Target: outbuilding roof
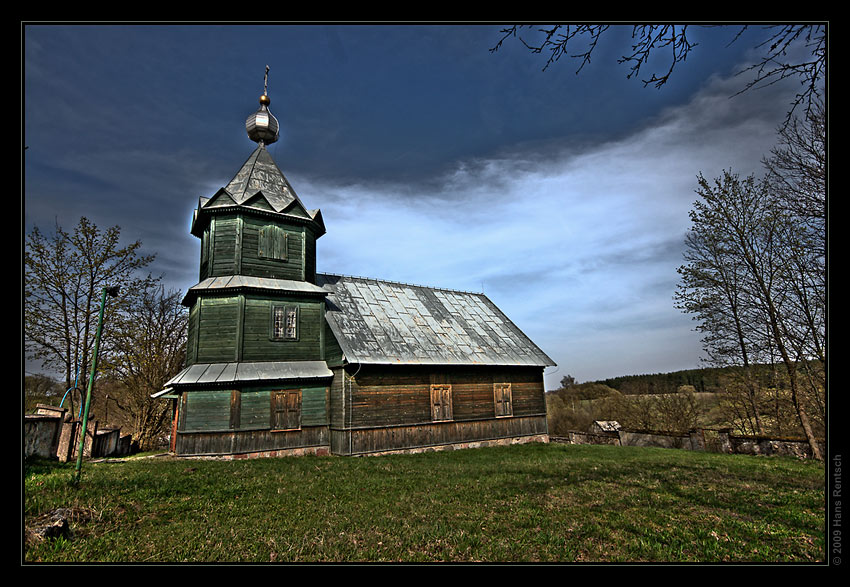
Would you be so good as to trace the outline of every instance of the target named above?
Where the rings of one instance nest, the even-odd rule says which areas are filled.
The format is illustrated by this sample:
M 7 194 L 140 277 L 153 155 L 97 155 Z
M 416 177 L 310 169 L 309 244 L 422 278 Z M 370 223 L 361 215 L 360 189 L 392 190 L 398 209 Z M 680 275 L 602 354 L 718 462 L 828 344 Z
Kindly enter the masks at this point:
M 326 299 L 326 319 L 348 363 L 474 365 L 533 366 L 551 366 L 556 364 L 538 347 L 483 294 L 419 286 L 366 278 L 317 273 L 317 283 L 330 293 Z

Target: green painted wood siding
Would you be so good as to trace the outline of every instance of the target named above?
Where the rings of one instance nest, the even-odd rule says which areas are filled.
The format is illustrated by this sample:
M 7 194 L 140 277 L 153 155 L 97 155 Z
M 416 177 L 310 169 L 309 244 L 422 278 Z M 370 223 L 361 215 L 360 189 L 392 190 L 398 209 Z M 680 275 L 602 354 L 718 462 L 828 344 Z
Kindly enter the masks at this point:
M 243 361 L 286 361 L 319 360 L 324 359 L 324 341 L 329 337 L 337 359 L 341 359 L 341 352 L 326 327 L 323 317 L 324 300 L 300 301 L 292 297 L 276 297 L 247 294 L 224 297 L 198 297 L 190 308 L 186 364 Z M 272 310 L 274 306 L 294 306 L 298 308 L 297 339 L 272 340 Z
M 280 279 L 303 280 L 305 275 L 305 239 L 310 235 L 299 226 L 289 226 L 268 219 L 245 217 L 242 220 L 241 274 L 254 276 Z M 269 246 L 268 237 L 274 234 L 278 243 L 285 244 L 287 250 L 272 253 L 268 250 Z M 313 255 L 315 257 L 315 242 Z M 315 266 L 315 259 L 311 262 Z
M 239 297 L 226 297 L 199 298 L 197 303 L 199 311 L 196 362 L 201 363 L 229 362 L 237 360 L 237 351 L 238 347 L 237 334 L 239 322 Z
M 188 392 L 183 395 L 182 431 L 216 431 L 229 429 L 231 420 L 231 399 L 232 393 L 229 389 L 225 391 L 198 391 Z
M 241 393 L 241 402 L 240 429 L 244 430 L 257 429 L 268 429 L 270 421 L 270 406 L 269 391 L 243 391 Z
M 316 270 L 316 239 L 312 229 L 296 223 L 290 224 L 274 218 L 255 217 L 248 215 L 218 214 L 212 217 L 201 238 L 200 279 L 237 274 L 280 279 L 305 280 L 314 283 Z M 285 250 L 278 248 L 285 245 Z
M 329 399 L 327 387 L 306 387 L 302 389 L 302 426 L 315 426 L 328 425 L 328 405 Z
M 328 426 L 328 387 L 276 387 L 246 388 L 240 391 L 226 390 L 204 391 L 191 391 L 183 393 L 180 432 L 210 432 L 234 430 L 271 430 L 274 417 L 271 398 L 274 391 L 292 390 L 301 392 L 300 419 L 300 426 Z
M 327 363 L 329 367 L 341 366 L 343 362 L 343 353 L 340 345 L 326 321 L 324 321 L 324 359 Z
M 211 258 L 208 264 L 210 276 L 232 275 L 237 273 L 236 257 L 237 251 L 237 234 L 240 221 L 237 217 L 229 216 L 217 216 L 212 219 L 211 226 L 211 245 L 210 251 Z
M 199 314 L 200 300 L 196 300 L 192 305 L 189 312 L 187 344 L 186 353 L 186 366 L 197 363 L 197 353 L 198 331 Z
M 324 301 L 298 301 L 292 298 L 279 298 L 247 296 L 245 302 L 242 361 L 283 361 L 318 360 L 323 358 L 322 339 L 323 322 L 322 317 L 322 308 Z M 272 340 L 272 310 L 273 306 L 294 306 L 298 308 L 297 338 L 293 340 Z

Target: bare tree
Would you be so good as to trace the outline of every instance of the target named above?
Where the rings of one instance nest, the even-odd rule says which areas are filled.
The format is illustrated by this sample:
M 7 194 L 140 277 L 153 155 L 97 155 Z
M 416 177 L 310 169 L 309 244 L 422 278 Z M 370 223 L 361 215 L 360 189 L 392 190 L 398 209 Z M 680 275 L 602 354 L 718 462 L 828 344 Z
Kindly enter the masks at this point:
M 728 171 L 711 183 L 700 175 L 698 192 L 700 199 L 693 205 L 691 233 L 696 236 L 687 241 L 688 251 L 695 256 L 680 271 L 683 286 L 690 300 L 711 299 L 717 304 L 699 308 L 702 327 L 710 331 L 719 323 L 729 323 L 722 319 L 715 320 L 715 315 L 728 311 L 717 292 L 716 284 L 700 277 L 702 255 L 693 247 L 693 243 L 709 240 L 722 244 L 724 254 L 723 267 L 733 266 L 740 269 L 739 278 L 734 285 L 736 298 L 742 302 L 741 314 L 745 319 L 742 331 L 754 349 L 763 352 L 768 349 L 777 355 L 786 372 L 792 402 L 801 427 L 816 458 L 821 459 L 819 447 L 812 427 L 801 376 L 809 360 L 818 358 L 806 354 L 808 348 L 823 348 L 822 320 L 817 318 L 814 328 L 810 325 L 800 300 L 800 292 L 809 286 L 800 282 L 801 273 L 806 274 L 813 269 L 801 252 L 808 244 L 808 232 L 798 219 L 788 214 L 780 199 L 771 191 L 769 182 L 758 181 L 752 176 L 743 179 Z M 698 308 L 695 304 L 682 309 L 693 311 Z
M 766 25 L 769 36 L 755 47 L 763 52 L 758 61 L 741 72 L 754 72 L 755 76 L 740 92 L 773 84 L 787 78 L 800 79 L 802 87 L 791 105 L 787 120 L 791 120 L 797 108 L 802 104 L 808 113 L 821 95 L 826 63 L 826 26 L 822 24 L 789 25 Z M 490 52 L 498 51 L 507 39 L 516 38 L 534 54 L 548 53 L 544 70 L 565 55 L 579 60 L 578 73 L 588 64 L 602 37 L 613 25 L 569 24 L 549 25 L 514 25 L 501 30 L 502 36 Z M 652 57 L 660 54 L 667 64 L 661 73 L 652 73 L 642 81 L 644 86 L 653 85 L 658 89 L 667 83 L 676 67 L 684 62 L 697 45 L 688 38 L 688 30 L 695 25 L 633 25 L 632 30 L 632 46 L 617 61 L 630 67 L 626 78 L 638 78 Z M 741 25 L 729 44 L 734 43 L 750 29 L 750 25 Z M 811 58 L 796 58 L 803 52 Z
M 181 304 L 180 292 L 166 292 L 162 286 L 148 283 L 147 287 L 131 292 L 125 309 L 115 318 L 112 351 L 104 360 L 104 366 L 114 384 L 111 388 L 110 399 L 130 425 L 134 437 L 143 449 L 154 448 L 158 438 L 165 433 L 170 414 L 167 402 L 151 398 L 151 394 L 163 389 L 165 383 L 182 368 L 185 358 L 188 313 Z
M 139 255 L 141 243 L 137 241 L 126 246 L 119 246 L 120 228 L 116 226 L 102 231 L 83 216 L 72 233 L 65 232 L 58 223 L 52 235 L 46 236 L 36 227 L 27 235 L 24 253 L 24 323 L 25 345 L 29 358 L 40 360 L 43 366 L 63 374 L 66 390 L 85 379 L 90 363 L 102 286 L 119 287 L 125 291 L 136 290 L 141 282 L 150 281 L 150 277 L 138 277 L 138 271 L 150 264 L 154 257 Z M 108 324 L 121 301 L 106 306 L 104 321 Z M 109 347 L 110 330 L 105 328 L 101 349 L 105 350 Z

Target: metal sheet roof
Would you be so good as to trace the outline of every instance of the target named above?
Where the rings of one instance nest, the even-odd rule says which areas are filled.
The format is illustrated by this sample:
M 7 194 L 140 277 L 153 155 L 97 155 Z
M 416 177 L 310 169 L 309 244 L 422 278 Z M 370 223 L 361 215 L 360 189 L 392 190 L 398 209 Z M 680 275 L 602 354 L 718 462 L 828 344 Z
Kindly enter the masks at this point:
M 192 297 L 200 291 L 205 290 L 219 290 L 224 291 L 230 289 L 247 288 L 265 290 L 273 290 L 277 292 L 290 292 L 300 294 L 304 293 L 322 295 L 327 295 L 326 290 L 319 286 L 303 281 L 267 278 L 241 275 L 233 275 L 207 278 L 189 289 L 184 299 L 184 304 Z
M 535 366 L 550 366 L 556 364 L 518 328 L 483 294 L 440 289 L 357 277 L 317 274 L 317 283 L 329 292 L 326 302 L 326 318 L 345 355 L 346 360 L 351 363 Z
M 320 210 L 307 210 L 265 147 L 261 143 L 252 153 L 230 182 L 213 196 L 199 198 L 199 206 L 194 213 L 191 231 L 195 236 L 201 236 L 199 221 L 203 212 L 230 211 L 234 208 L 255 213 L 281 215 L 291 221 L 295 219 L 313 225 L 317 233 L 317 238 L 326 232 Z
M 201 363 L 192 365 L 186 368 L 165 384 L 166 388 L 184 385 L 224 384 L 235 383 L 249 383 L 253 381 L 270 380 L 305 379 L 329 378 L 333 375 L 324 361 L 294 361 L 282 362 L 243 362 L 221 363 Z
M 225 188 L 237 204 L 243 204 L 258 192 L 262 192 L 265 197 L 276 212 L 281 212 L 295 201 L 300 202 L 295 192 L 266 149 L 261 144 L 254 151 L 239 171 Z

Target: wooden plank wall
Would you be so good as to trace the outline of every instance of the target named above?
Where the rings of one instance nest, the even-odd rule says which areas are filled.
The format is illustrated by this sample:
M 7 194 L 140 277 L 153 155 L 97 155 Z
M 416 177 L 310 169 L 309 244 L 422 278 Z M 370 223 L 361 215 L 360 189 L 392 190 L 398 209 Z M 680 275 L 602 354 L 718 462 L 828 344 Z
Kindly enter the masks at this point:
M 284 361 L 315 360 L 323 358 L 324 326 L 322 316 L 324 300 L 306 300 L 283 296 L 276 297 L 248 294 L 232 296 L 203 296 L 198 298 L 191 309 L 187 355 L 187 364 L 242 361 Z M 299 307 L 298 340 L 271 340 L 272 305 L 295 305 Z
M 344 451 L 338 454 L 354 455 L 397 450 L 407 450 L 453 444 L 470 443 L 548 434 L 545 416 L 533 416 L 471 421 L 454 421 L 402 426 L 350 430 L 341 435 Z M 334 448 L 332 439 L 332 453 Z
M 542 368 L 472 367 L 364 366 L 356 378 L 356 385 L 351 396 L 352 414 L 349 420 L 349 427 L 409 424 L 427 422 L 431 420 L 430 399 L 430 385 L 435 384 L 450 384 L 452 388 L 453 417 L 454 421 L 493 418 L 495 414 L 494 383 L 512 383 L 513 416 L 546 415 Z
M 328 420 L 328 387 L 280 385 L 271 387 L 247 387 L 241 390 L 213 390 L 184 392 L 181 405 L 175 447 L 177 454 L 184 456 L 193 455 L 223 455 L 314 447 L 330 447 Z M 275 389 L 301 389 L 301 429 L 281 431 L 272 429 L 271 395 Z
M 322 310 L 325 300 L 306 301 L 288 297 L 267 297 L 251 295 L 246 297 L 243 332 L 243 348 L 242 361 L 292 361 L 321 359 L 323 355 L 322 340 L 323 331 Z M 270 340 L 271 335 L 272 305 L 298 305 L 298 340 Z
M 336 368 L 331 390 L 331 451 L 338 454 L 351 454 L 534 435 L 547 434 L 543 377 L 541 368 L 475 367 L 363 366 L 353 382 L 350 378 L 358 366 L 354 364 L 345 370 Z M 431 384 L 451 384 L 453 417 L 448 423 L 431 421 L 430 392 Z M 496 417 L 494 383 L 511 383 L 513 416 Z
M 303 427 L 299 430 L 291 431 L 251 430 L 246 431 L 182 433 L 178 434 L 176 445 L 177 454 L 183 456 L 199 456 L 228 455 L 312 447 L 330 447 L 328 426 L 318 426 L 316 427 Z
M 241 274 L 262 277 L 296 280 L 303 280 L 305 273 L 304 259 L 305 253 L 304 239 L 310 235 L 299 226 L 284 226 L 279 222 L 266 219 L 243 217 L 242 221 Z M 260 257 L 258 253 L 260 228 L 269 224 L 274 224 L 282 227 L 287 235 L 286 243 L 287 247 L 286 261 Z M 312 249 L 315 251 L 315 242 Z

